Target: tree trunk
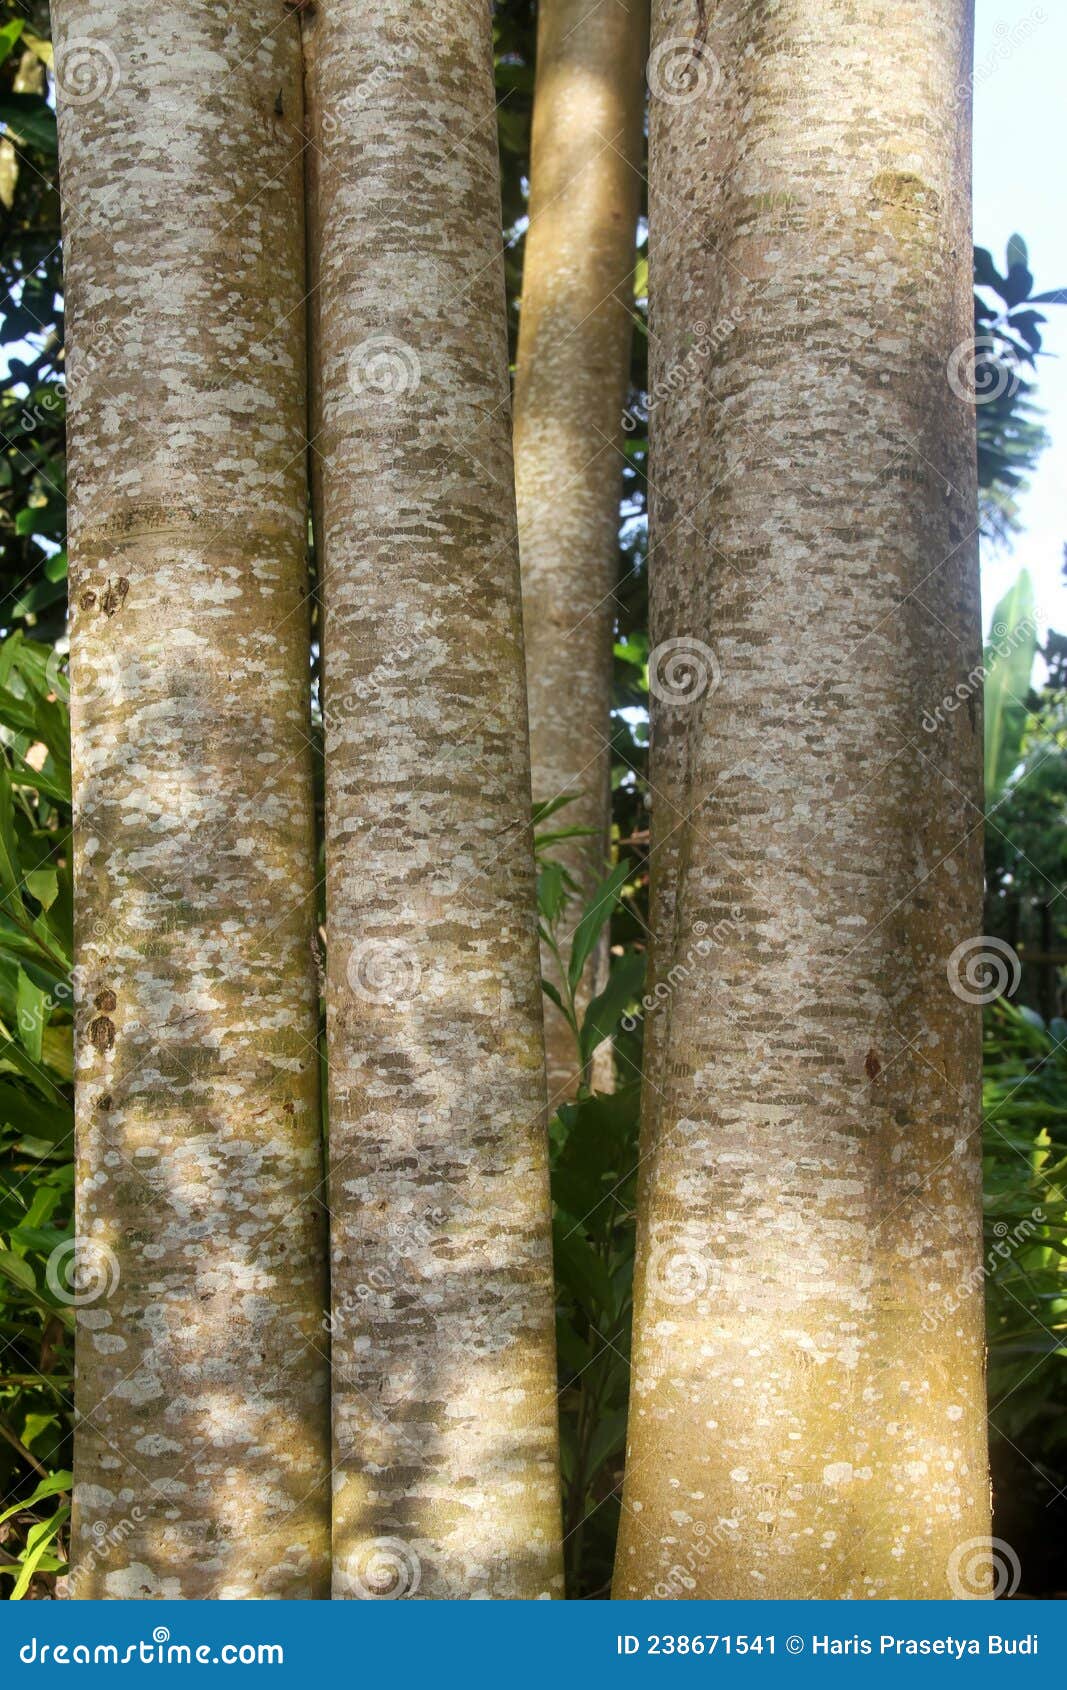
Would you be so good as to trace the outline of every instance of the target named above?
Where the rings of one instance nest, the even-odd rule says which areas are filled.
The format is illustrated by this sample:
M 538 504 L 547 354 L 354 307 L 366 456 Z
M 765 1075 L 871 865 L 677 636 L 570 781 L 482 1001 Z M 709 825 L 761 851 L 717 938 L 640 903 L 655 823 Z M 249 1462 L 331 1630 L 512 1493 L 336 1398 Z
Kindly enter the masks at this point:
M 591 836 L 564 843 L 555 850 L 587 898 L 604 874 L 611 833 L 610 723 L 621 472 L 621 417 L 628 385 L 632 334 L 634 236 L 640 197 L 639 163 L 649 0 L 615 0 L 608 6 L 590 6 L 589 0 L 543 0 L 539 9 L 529 225 L 526 239 L 515 401 L 515 456 L 535 801 L 575 794 L 558 816 L 559 825 L 588 828 Z M 550 1099 L 572 1090 L 578 1075 L 573 1035 L 561 1012 L 549 1003 L 545 1013 Z M 583 1002 L 607 981 L 607 936 L 588 972 Z M 603 1090 L 611 1085 L 610 1047 L 603 1047 L 594 1082 Z M 553 960 L 544 954 L 545 973 L 555 979 Z
M 334 1370 L 334 1592 L 337 1597 L 527 1598 L 560 1594 L 561 1562 L 543 1039 L 533 891 L 527 725 L 513 479 L 489 7 L 477 0 L 327 0 L 313 22 L 323 156 L 319 163 L 326 644 L 328 987 Z
M 314 978 L 312 785 L 308 748 L 302 191 L 299 27 L 266 0 L 225 11 L 203 0 L 62 0 L 55 10 L 68 320 L 77 992 L 77 1244 L 71 1300 L 79 1305 L 73 1556 L 79 1597 L 317 1598 L 329 1594 L 327 1374 L 322 1327 L 325 1290 Z
M 653 544 L 660 640 L 685 639 L 690 654 L 659 649 L 650 666 L 661 696 L 657 765 L 669 761 L 668 800 L 683 813 L 668 993 L 640 1225 L 631 1428 L 615 1594 L 620 1597 L 939 1597 L 989 1594 L 979 1187 L 979 1015 L 953 953 L 981 930 L 980 710 L 959 710 L 932 740 L 920 723 L 979 659 L 974 417 L 946 380 L 951 355 L 971 338 L 968 129 L 971 12 L 966 0 L 870 4 L 860 29 L 852 6 L 656 0 L 652 49 Z M 662 824 L 654 871 L 665 874 Z

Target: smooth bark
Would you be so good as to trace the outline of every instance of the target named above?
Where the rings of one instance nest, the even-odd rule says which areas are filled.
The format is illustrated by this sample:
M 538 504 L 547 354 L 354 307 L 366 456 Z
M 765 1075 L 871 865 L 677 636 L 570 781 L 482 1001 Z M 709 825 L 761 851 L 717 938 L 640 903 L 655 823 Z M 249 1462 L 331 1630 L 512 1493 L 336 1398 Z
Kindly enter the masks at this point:
M 983 1595 L 989 1580 L 973 1572 L 975 1539 L 988 1544 L 979 1185 L 980 1013 L 948 977 L 955 946 L 981 932 L 981 710 L 962 709 L 932 738 L 921 721 L 979 659 L 974 416 L 945 378 L 951 354 L 971 337 L 968 87 L 972 27 L 967 0 L 927 0 L 854 6 L 657 0 L 650 72 L 674 78 L 651 106 L 653 642 L 688 641 L 692 678 L 654 712 L 655 873 L 660 881 L 657 977 L 669 980 L 668 1007 L 651 1012 L 661 1057 L 649 1088 L 636 1293 L 633 1390 L 616 1597 L 902 1598 Z
M 529 815 L 530 791 L 489 10 L 482 0 L 328 0 L 315 11 L 321 250 L 320 296 L 327 782 L 328 1014 L 333 1289 L 334 1593 L 336 1597 L 529 1598 L 562 1594 L 543 1040 Z
M 55 7 L 70 392 L 70 517 L 77 968 L 77 1362 L 73 1563 L 78 1597 L 290 1598 L 328 1595 L 328 1409 L 322 1325 L 325 1288 L 315 991 L 310 944 L 314 921 L 312 791 L 308 744 L 302 191 L 299 27 L 265 0 L 226 10 L 204 0 L 61 0 Z

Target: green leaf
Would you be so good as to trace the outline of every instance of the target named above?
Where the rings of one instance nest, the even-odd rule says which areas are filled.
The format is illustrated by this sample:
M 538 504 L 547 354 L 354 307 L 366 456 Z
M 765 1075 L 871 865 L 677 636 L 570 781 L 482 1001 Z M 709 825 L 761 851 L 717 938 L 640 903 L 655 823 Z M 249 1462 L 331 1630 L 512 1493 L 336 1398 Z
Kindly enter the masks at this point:
M 593 1477 L 608 1459 L 621 1453 L 625 1447 L 627 1424 L 627 1411 L 624 1407 L 604 1415 L 598 1422 L 589 1443 L 586 1459 L 586 1466 L 589 1477 Z
M 613 1035 L 620 1019 L 629 1004 L 640 995 L 645 973 L 645 957 L 643 953 L 630 951 L 620 959 L 614 959 L 607 985 L 589 1004 L 581 1024 L 580 1043 L 582 1065 L 589 1061 L 603 1040 Z
M 585 1230 L 606 1240 L 613 1227 L 617 1205 L 603 1200 L 634 1170 L 641 1087 L 639 1081 L 608 1094 L 587 1095 L 561 1108 L 559 1115 L 566 1132 L 565 1142 L 556 1154 L 552 1175 L 552 1197 L 562 1211 L 582 1216 Z
M 21 36 L 25 25 L 23 19 L 13 19 L 0 28 L 0 63 L 7 60 Z
M 995 802 L 1021 759 L 1023 738 L 1028 718 L 1026 701 L 1038 642 L 1033 591 L 1029 573 L 1024 569 L 994 610 L 990 637 L 985 656 L 985 783 L 987 807 Z
M 54 868 L 47 867 L 34 870 L 25 876 L 25 884 L 28 891 L 41 905 L 46 910 L 50 909 L 58 894 L 58 882 L 57 873 Z
M 618 901 L 620 891 L 631 873 L 629 862 L 625 861 L 619 863 L 593 892 L 573 936 L 568 969 L 568 977 L 572 990 L 577 986 L 587 961 L 596 946 L 602 930 L 610 919 Z
M 18 865 L 18 847 L 14 829 L 14 800 L 11 778 L 6 762 L 0 760 L 0 901 L 9 902 L 14 906 L 8 913 L 15 917 L 21 916 L 23 906 L 17 891 L 20 881 L 20 873 Z
M 11 1251 L 3 1250 L 0 1253 L 0 1271 L 22 1288 L 31 1292 L 36 1291 L 37 1281 L 32 1265 L 23 1258 Z M 0 1516 L 1 1523 L 5 1516 Z
M 613 1307 L 614 1297 L 610 1276 L 602 1260 L 584 1238 L 579 1224 L 561 1212 L 553 1222 L 553 1245 L 556 1274 L 582 1307 L 610 1313 Z
M 563 866 L 557 862 L 548 862 L 539 872 L 537 885 L 539 910 L 542 916 L 550 925 L 555 923 L 567 902 Z
M 1028 252 L 1026 243 L 1022 236 L 1016 233 L 1010 237 L 1007 244 L 1006 255 L 1007 264 L 1009 270 L 1015 266 L 1028 266 Z
M 73 1113 L 71 1105 L 65 1100 L 49 1102 L 24 1089 L 11 1079 L 0 1078 L 0 1121 L 20 1134 L 51 1143 L 60 1141 L 69 1136 L 73 1129 Z
M 48 996 L 30 977 L 21 965 L 18 970 L 17 989 L 17 1017 L 19 1036 L 23 1046 L 32 1061 L 39 1064 L 42 1059 L 42 1043 L 45 1024 L 49 1014 Z
M 22 1561 L 19 1577 L 11 1592 L 10 1600 L 22 1599 L 40 1562 L 62 1526 L 70 1516 L 70 1507 L 59 1508 L 53 1519 L 32 1528 L 27 1539 L 27 1549 Z
M 580 1374 L 590 1360 L 589 1347 L 586 1341 L 578 1335 L 570 1321 L 561 1313 L 557 1313 L 556 1328 L 557 1352 L 565 1367 L 575 1374 Z
M 11 138 L 21 145 L 32 147 L 54 156 L 58 150 L 55 116 L 44 97 L 39 94 L 2 92 L 0 96 L 0 121 L 6 125 Z
M 535 827 L 565 806 L 574 802 L 579 795 L 575 793 L 558 796 L 552 800 L 533 804 L 533 823 Z
M 31 1509 L 39 1502 L 52 1496 L 69 1492 L 72 1484 L 72 1472 L 65 1470 L 57 1470 L 41 1482 L 30 1497 L 11 1506 L 4 1512 L 0 1514 L 0 1526 L 17 1514 Z

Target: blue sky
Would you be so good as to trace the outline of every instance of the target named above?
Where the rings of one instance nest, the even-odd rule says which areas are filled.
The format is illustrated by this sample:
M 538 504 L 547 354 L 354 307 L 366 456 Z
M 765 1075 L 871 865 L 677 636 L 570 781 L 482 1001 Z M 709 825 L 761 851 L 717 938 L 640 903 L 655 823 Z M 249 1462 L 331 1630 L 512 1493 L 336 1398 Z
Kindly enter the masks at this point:
M 989 247 L 1002 270 L 1006 239 L 1016 230 L 1027 240 L 1036 292 L 1067 286 L 1067 219 L 1063 199 L 1065 120 L 1064 72 L 1067 65 L 1067 2 L 1050 0 L 1036 6 L 1028 0 L 976 0 L 974 115 L 974 231 L 976 244 Z M 1060 572 L 1067 527 L 1067 305 L 1049 307 L 1044 346 L 1053 356 L 1038 358 L 1038 401 L 1047 413 L 1043 421 L 1053 440 L 1032 478 L 1031 490 L 1020 503 L 1024 529 L 1009 549 L 983 551 L 983 606 L 987 626 L 994 604 L 1023 566 L 1030 571 L 1043 624 L 1067 633 L 1067 593 Z

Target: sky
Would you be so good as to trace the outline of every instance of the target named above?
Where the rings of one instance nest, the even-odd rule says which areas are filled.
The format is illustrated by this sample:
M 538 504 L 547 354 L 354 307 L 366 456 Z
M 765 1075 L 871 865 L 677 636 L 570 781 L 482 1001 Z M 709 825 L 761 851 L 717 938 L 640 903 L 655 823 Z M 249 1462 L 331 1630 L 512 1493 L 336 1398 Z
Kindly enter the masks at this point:
M 1045 0 L 1041 6 L 1026 0 L 976 0 L 974 111 L 974 236 L 976 244 L 989 248 L 1003 274 L 1005 242 L 1016 231 L 1027 241 L 1035 293 L 1067 286 L 1067 218 L 1063 192 L 1067 101 L 1064 94 L 1064 70 L 1067 65 L 1067 0 Z M 1031 491 L 1020 500 L 1023 530 L 1006 549 L 982 548 L 983 617 L 988 627 L 994 605 L 1024 566 L 1031 574 L 1042 625 L 1067 633 L 1067 588 L 1060 574 L 1067 527 L 1067 313 L 1066 305 L 1048 307 L 1048 323 L 1042 331 L 1048 356 L 1038 357 L 1036 400 L 1047 413 L 1042 420 L 1053 440 L 1031 478 Z

